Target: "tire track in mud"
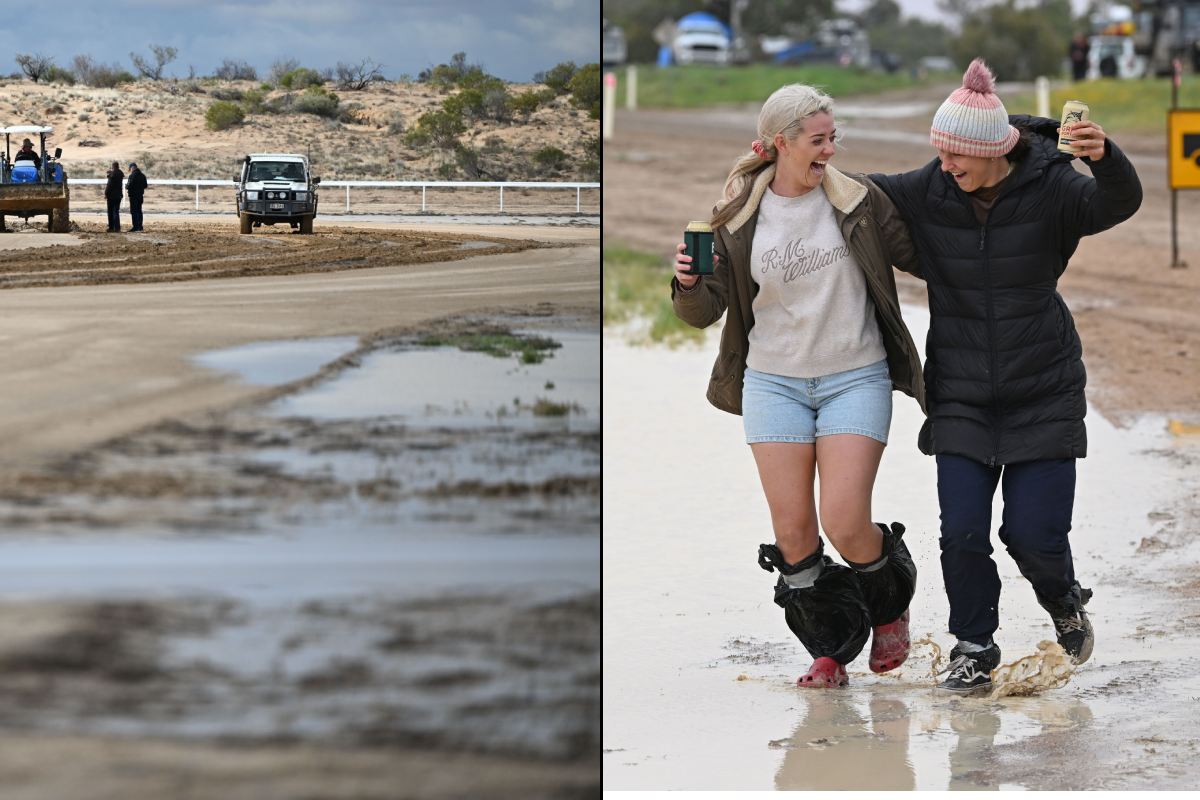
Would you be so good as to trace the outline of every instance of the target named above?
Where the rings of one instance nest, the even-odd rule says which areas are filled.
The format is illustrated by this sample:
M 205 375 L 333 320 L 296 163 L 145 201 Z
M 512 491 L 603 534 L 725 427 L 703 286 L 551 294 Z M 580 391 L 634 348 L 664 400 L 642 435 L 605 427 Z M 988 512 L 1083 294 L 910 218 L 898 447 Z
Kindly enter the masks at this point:
M 518 252 L 552 245 L 530 239 L 507 239 L 497 242 L 469 235 L 344 228 L 320 230 L 309 236 L 291 235 L 272 237 L 242 235 L 229 225 L 197 223 L 170 227 L 147 236 L 104 233 L 98 225 L 83 225 L 77 232 L 84 244 L 8 251 L 0 265 L 0 289 L 70 285 L 93 285 L 115 283 L 145 283 L 294 274 L 452 261 L 478 256 Z

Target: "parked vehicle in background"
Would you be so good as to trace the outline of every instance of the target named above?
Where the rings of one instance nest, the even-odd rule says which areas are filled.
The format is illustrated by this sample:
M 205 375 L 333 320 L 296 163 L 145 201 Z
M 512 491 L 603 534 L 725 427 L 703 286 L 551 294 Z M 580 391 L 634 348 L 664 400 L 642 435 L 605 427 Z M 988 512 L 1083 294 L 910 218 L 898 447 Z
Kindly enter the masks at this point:
M 237 190 L 237 205 L 241 234 L 250 234 L 253 227 L 284 223 L 304 234 L 311 234 L 318 205 L 317 187 L 321 179 L 312 176 L 307 156 L 291 154 L 250 154 L 243 159 L 241 171 L 234 179 Z
M 1137 0 L 1136 11 L 1125 5 L 1114 5 L 1091 16 L 1092 34 L 1098 36 L 1125 35 L 1132 39 L 1135 54 L 1146 58 L 1145 73 L 1157 76 L 1167 76 L 1173 74 L 1173 60 L 1178 59 L 1192 65 L 1194 71 L 1200 72 L 1200 0 Z
M 26 220 L 38 216 L 47 216 L 47 231 L 69 233 L 69 188 L 66 174 L 58 161 L 63 151 L 57 147 L 51 155 L 46 152 L 46 136 L 54 131 L 52 126 L 25 126 L 0 128 L 5 137 L 5 151 L 0 156 L 0 232 L 6 231 L 5 216 L 16 216 Z M 30 134 L 39 136 L 39 149 L 40 167 L 30 160 L 12 161 L 12 136 L 18 136 L 18 142 Z
M 682 65 L 691 64 L 705 64 L 728 65 L 732 59 L 732 29 L 713 15 L 706 12 L 696 12 L 684 16 L 675 23 L 676 29 L 674 38 L 670 45 L 674 63 Z
M 1128 36 L 1094 36 L 1089 39 L 1088 66 L 1087 78 L 1093 80 L 1101 78 L 1135 79 L 1143 77 L 1147 70 L 1147 57 L 1136 54 L 1134 40 Z
M 627 60 L 627 48 L 624 30 L 620 27 L 612 24 L 606 19 L 602 19 L 602 64 L 606 67 L 618 66 Z
M 855 66 L 866 68 L 872 65 L 871 49 L 868 34 L 851 19 L 835 19 L 822 22 L 818 28 L 816 35 L 806 41 L 799 41 L 775 53 L 774 62 L 781 64 L 834 64 L 846 67 Z

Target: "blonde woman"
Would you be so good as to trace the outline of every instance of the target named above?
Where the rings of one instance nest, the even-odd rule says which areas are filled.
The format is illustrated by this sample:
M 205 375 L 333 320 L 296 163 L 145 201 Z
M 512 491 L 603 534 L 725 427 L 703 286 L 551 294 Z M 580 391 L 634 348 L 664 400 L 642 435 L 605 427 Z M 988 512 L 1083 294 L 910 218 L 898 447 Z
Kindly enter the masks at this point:
M 901 538 L 903 526 L 872 523 L 871 492 L 890 427 L 893 387 L 924 403 L 919 354 L 901 317 L 892 266 L 921 274 L 907 228 L 889 199 L 865 176 L 840 173 L 829 165 L 837 136 L 832 99 L 811 87 L 797 84 L 780 88 L 765 102 L 758 119 L 758 141 L 735 163 L 712 221 L 717 261 L 712 276 L 688 275 L 690 260 L 680 244 L 672 293 L 676 315 L 694 327 L 707 327 L 728 313 L 707 397 L 719 409 L 741 415 L 771 513 L 775 542 L 759 546 L 759 566 L 781 572 L 773 599 L 784 609 L 786 623 L 815 660 L 800 686 L 834 687 L 848 684 L 845 666 L 857 657 L 873 633 L 870 668 L 881 673 L 902 665 L 909 651 L 908 607 L 915 589 L 915 567 Z M 849 567 L 825 556 L 819 526 Z M 819 475 L 821 490 L 818 510 L 813 485 Z

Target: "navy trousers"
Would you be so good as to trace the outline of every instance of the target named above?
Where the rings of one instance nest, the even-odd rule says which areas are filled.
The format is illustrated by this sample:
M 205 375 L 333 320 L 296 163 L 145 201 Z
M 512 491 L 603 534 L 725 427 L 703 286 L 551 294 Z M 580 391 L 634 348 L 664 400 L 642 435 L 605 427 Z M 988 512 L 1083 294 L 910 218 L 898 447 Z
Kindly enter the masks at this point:
M 998 609 L 1001 587 L 990 540 L 992 502 L 997 484 L 1002 481 L 1004 507 L 998 536 L 1024 576 L 1040 596 L 1054 600 L 1068 594 L 1075 580 L 1069 541 L 1076 480 L 1075 459 L 1033 461 L 992 467 L 961 456 L 940 455 L 936 456 L 941 517 L 941 563 L 950 606 L 949 631 L 960 639 L 985 645 L 999 625 Z
M 131 223 L 131 229 L 137 231 L 142 230 L 143 217 L 142 210 L 143 197 L 131 194 L 128 196 L 130 209 Z
M 119 212 L 121 201 L 120 197 L 117 199 L 108 199 L 107 203 L 108 215 L 108 229 L 111 231 L 120 231 L 120 217 Z

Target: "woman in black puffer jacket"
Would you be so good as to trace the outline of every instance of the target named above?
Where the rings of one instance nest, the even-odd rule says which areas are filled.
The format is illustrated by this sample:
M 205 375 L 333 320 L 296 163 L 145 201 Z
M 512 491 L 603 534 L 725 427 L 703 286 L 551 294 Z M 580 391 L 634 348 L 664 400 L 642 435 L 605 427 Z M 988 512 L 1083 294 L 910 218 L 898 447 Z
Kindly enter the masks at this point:
M 1000 653 L 991 636 L 998 627 L 1000 584 L 990 545 L 991 499 L 1002 478 L 1005 506 L 999 536 L 1054 621 L 1060 644 L 1080 664 L 1092 653 L 1093 632 L 1082 606 L 1091 595 L 1075 579 L 1069 541 L 1075 482 L 1075 459 L 1086 456 L 1084 369 L 1081 344 L 1070 313 L 1055 287 L 1081 237 L 1101 232 L 1131 217 L 1141 205 L 1142 189 L 1131 163 L 1094 122 L 1080 123 L 1071 131 L 1079 148 L 1074 155 L 1058 151 L 1058 124 L 1053 120 L 1008 115 L 993 90 L 993 76 L 978 59 L 935 117 L 930 137 L 940 156 L 919 170 L 894 176 L 871 175 L 908 223 L 928 287 L 931 321 L 926 350 L 925 381 L 928 417 L 918 439 L 921 451 L 937 457 L 943 572 L 950 604 L 950 631 L 959 638 L 942 691 L 971 695 L 991 691 L 990 670 L 998 666 Z M 1073 169 L 1072 158 L 1079 158 L 1092 170 L 1092 179 Z

